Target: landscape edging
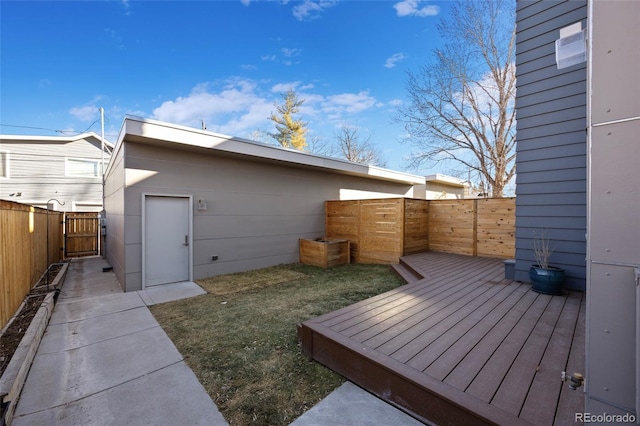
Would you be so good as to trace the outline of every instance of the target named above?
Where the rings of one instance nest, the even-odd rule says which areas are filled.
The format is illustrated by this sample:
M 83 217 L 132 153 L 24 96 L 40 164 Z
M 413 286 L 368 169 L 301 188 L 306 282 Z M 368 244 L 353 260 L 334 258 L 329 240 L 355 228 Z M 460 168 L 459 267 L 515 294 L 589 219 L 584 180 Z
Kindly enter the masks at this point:
M 17 401 L 25 382 L 27 375 L 52 314 L 57 294 L 64 281 L 69 264 L 65 263 L 52 282 L 51 286 L 52 290 L 46 295 L 27 330 L 22 338 L 7 367 L 0 378 L 0 394 L 3 416 L 0 420 L 0 425 L 11 425 Z

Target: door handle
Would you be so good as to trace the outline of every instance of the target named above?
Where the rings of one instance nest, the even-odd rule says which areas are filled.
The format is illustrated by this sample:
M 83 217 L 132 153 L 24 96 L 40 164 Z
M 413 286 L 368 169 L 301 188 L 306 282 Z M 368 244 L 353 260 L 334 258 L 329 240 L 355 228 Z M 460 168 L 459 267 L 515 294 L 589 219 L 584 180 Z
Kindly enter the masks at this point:
M 188 246 L 189 244 L 188 239 L 188 235 L 185 235 L 185 240 L 183 244 L 184 246 Z

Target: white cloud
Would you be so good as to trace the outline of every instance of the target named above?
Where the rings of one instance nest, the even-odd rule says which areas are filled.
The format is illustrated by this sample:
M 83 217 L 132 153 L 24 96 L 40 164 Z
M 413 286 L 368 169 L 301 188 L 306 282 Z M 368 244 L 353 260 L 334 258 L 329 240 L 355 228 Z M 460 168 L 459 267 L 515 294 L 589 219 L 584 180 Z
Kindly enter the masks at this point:
M 323 111 L 334 116 L 338 116 L 345 113 L 350 114 L 356 114 L 375 107 L 378 103 L 374 97 L 370 96 L 368 91 L 362 91 L 358 93 L 343 93 L 343 94 L 327 96 L 322 106 Z
M 120 35 L 117 31 L 110 28 L 105 28 L 104 31 L 109 40 L 110 40 L 111 44 L 120 49 L 124 47 L 123 41 L 121 36 Z
M 81 107 L 74 107 L 69 110 L 70 114 L 77 119 L 83 122 L 87 122 L 93 119 L 95 119 L 98 114 L 98 108 L 94 106 L 85 106 Z
M 396 66 L 397 63 L 407 58 L 407 56 L 403 53 L 396 53 L 389 57 L 386 61 L 384 67 L 388 68 L 392 68 Z
M 73 117 L 82 122 L 88 122 L 94 120 L 99 117 L 99 107 L 95 104 L 102 100 L 103 96 L 98 95 L 91 101 L 86 104 L 87 105 L 73 107 L 68 111 Z
M 302 21 L 309 19 L 314 19 L 319 17 L 318 15 L 326 9 L 333 7 L 337 3 L 336 0 L 304 0 L 304 2 L 293 7 L 293 15 L 297 20 Z
M 300 55 L 302 51 L 296 48 L 281 48 L 279 54 L 271 54 L 263 55 L 259 58 L 264 61 L 268 61 L 282 64 L 288 66 L 292 65 L 294 62 L 290 59 Z
M 270 89 L 272 93 L 284 93 L 291 89 L 291 90 L 295 90 L 300 86 L 300 82 L 298 81 L 293 81 L 295 82 L 280 83 L 273 86 Z
M 227 122 L 218 126 L 218 132 L 234 136 L 238 135 L 242 137 L 246 137 L 252 132 L 259 128 L 264 128 L 270 126 L 271 122 L 266 118 L 270 116 L 273 109 L 272 103 L 266 103 L 265 99 L 264 102 L 252 104 L 246 112 L 246 113 L 239 115 Z
M 294 48 L 282 48 L 281 50 L 282 54 L 286 57 L 292 57 L 300 55 L 301 51 L 300 49 Z
M 153 118 L 169 122 L 197 127 L 199 127 L 200 120 L 205 120 L 207 124 L 207 129 L 236 136 L 241 136 L 264 124 L 272 108 L 272 103 L 256 93 L 256 85 L 253 81 L 236 79 L 231 81 L 218 93 L 212 92 L 208 83 L 203 83 L 196 85 L 188 96 L 164 102 L 153 111 Z
M 396 9 L 397 15 L 401 17 L 408 16 L 414 16 L 423 17 L 434 16 L 438 14 L 440 10 L 439 6 L 435 5 L 422 5 L 424 0 L 404 0 L 400 2 L 395 4 L 394 7 Z
M 129 15 L 132 13 L 130 9 L 130 4 L 129 0 L 121 0 L 121 2 L 125 10 L 125 15 Z
M 300 109 L 300 117 L 309 123 L 309 128 L 321 135 L 329 123 L 346 119 L 363 112 L 382 106 L 367 90 L 356 93 L 344 93 L 326 96 L 313 92 L 314 85 L 295 81 L 279 83 L 260 89 L 255 81 L 244 79 L 234 79 L 217 90 L 213 84 L 203 83 L 196 85 L 188 95 L 165 101 L 153 110 L 152 118 L 173 123 L 199 128 L 203 119 L 207 123 L 207 130 L 240 137 L 252 138 L 257 130 L 272 130 L 273 124 L 268 118 L 275 109 L 274 105 L 282 102 L 281 94 L 293 88 L 304 102 Z

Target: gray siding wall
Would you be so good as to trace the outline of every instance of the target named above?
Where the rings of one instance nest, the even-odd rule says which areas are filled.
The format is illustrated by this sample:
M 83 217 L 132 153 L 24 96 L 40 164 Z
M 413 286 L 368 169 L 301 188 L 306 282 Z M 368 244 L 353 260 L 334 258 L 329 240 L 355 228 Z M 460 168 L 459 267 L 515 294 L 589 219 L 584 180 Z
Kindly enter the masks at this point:
M 106 237 L 104 240 L 104 249 L 107 258 L 117 278 L 126 292 L 127 290 L 125 276 L 126 263 L 125 246 L 125 225 L 124 202 L 125 185 L 124 146 L 120 146 L 119 150 L 115 152 L 105 181 L 105 199 L 106 225 Z
M 396 183 L 339 174 L 304 167 L 255 161 L 236 157 L 222 156 L 212 151 L 192 152 L 130 142 L 126 142 L 126 185 L 124 199 L 126 209 L 124 213 L 125 286 L 127 291 L 142 289 L 142 194 L 192 195 L 194 201 L 193 234 L 193 275 L 195 279 L 299 261 L 299 238 L 320 238 L 324 233 L 324 201 L 351 197 L 356 190 L 358 198 L 369 198 L 414 196 L 412 185 Z M 207 201 L 207 211 L 198 211 L 198 200 Z M 213 255 L 219 256 L 217 261 L 210 260 Z M 106 211 L 110 221 L 112 212 Z
M 580 21 L 586 27 L 587 1 L 517 1 L 516 67 L 517 81 L 516 104 L 517 111 L 516 246 L 515 280 L 528 281 L 528 269 L 534 262 L 533 239 L 544 230 L 555 248 L 549 263 L 566 269 L 566 287 L 584 290 L 586 279 L 587 152 L 586 137 L 587 117 L 586 80 L 586 62 L 558 71 L 555 61 L 555 40 L 559 38 L 559 29 Z
M 62 206 L 53 201 L 52 208 L 61 211 L 101 211 L 102 189 L 101 177 L 91 178 L 72 176 L 67 176 L 65 170 L 66 158 L 101 160 L 101 146 L 98 140 L 91 138 L 87 140 L 82 139 L 70 142 L 40 141 L 28 141 L 5 139 L 0 141 L 0 151 L 9 152 L 9 179 L 0 178 L 0 198 L 27 204 L 33 204 L 45 207 L 48 200 L 54 198 L 66 204 Z M 9 194 L 21 193 L 20 198 Z M 105 155 L 105 162 L 110 158 Z

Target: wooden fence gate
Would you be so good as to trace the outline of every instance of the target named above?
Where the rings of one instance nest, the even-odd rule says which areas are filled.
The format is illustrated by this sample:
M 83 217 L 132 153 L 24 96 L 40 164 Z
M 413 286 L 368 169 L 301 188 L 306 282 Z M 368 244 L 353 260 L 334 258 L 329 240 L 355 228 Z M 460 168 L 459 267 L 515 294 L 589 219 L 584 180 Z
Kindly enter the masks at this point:
M 77 257 L 94 255 L 98 255 L 100 250 L 99 243 L 99 235 L 100 230 L 98 214 L 97 212 L 82 213 L 76 212 L 67 213 L 65 221 L 65 257 Z

